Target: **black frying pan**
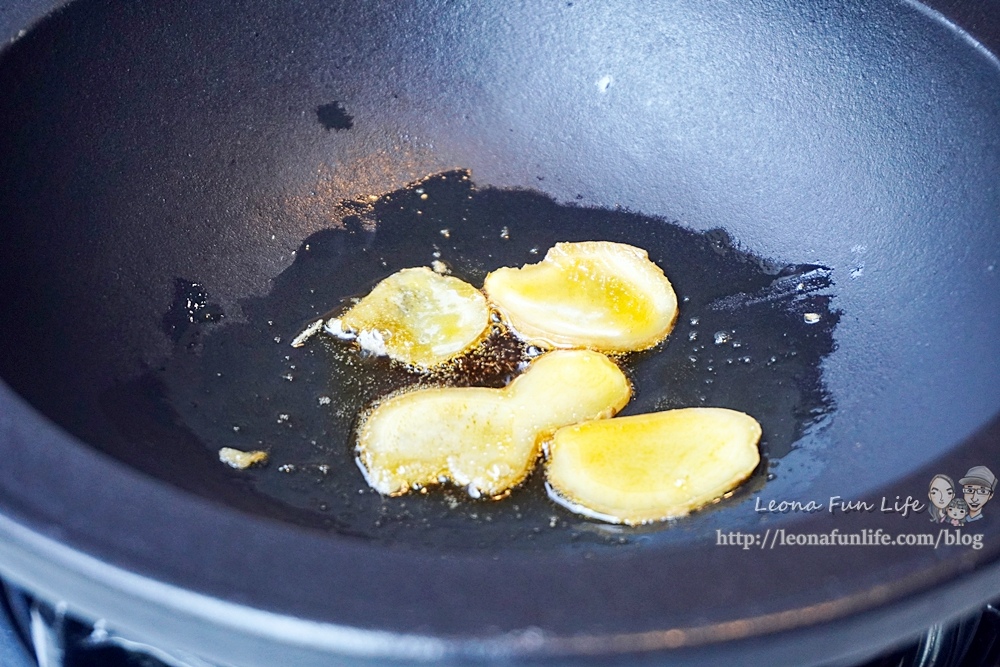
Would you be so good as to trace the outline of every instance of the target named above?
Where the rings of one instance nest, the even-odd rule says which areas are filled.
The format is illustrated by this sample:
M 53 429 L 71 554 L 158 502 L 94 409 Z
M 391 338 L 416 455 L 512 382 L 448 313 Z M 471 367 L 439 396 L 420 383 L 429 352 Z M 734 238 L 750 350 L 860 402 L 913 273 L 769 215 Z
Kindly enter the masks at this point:
M 631 8 L 580 2 L 521 7 L 490 3 L 181 5 L 78 2 L 41 22 L 0 53 L 0 274 L 4 291 L 0 411 L 0 567 L 8 577 L 141 637 L 238 665 L 329 664 L 332 656 L 375 660 L 481 659 L 636 661 L 800 663 L 861 658 L 980 604 L 1000 592 L 994 507 L 964 533 L 982 535 L 981 550 L 969 546 L 736 548 L 717 544 L 730 533 L 934 533 L 926 513 L 886 511 L 925 497 L 934 473 L 960 478 L 976 464 L 999 470 L 997 319 L 1000 248 L 1000 72 L 993 54 L 923 5 L 855 3 L 758 6 L 667 3 Z M 765 464 L 734 497 L 665 528 L 618 530 L 574 517 L 546 501 L 537 475 L 505 503 L 449 503 L 449 491 L 388 501 L 366 492 L 349 458 L 353 410 L 403 378 L 371 359 L 358 375 L 340 371 L 350 350 L 318 342 L 296 351 L 286 344 L 310 319 L 400 267 L 429 263 L 433 252 L 474 283 L 495 266 L 522 264 L 558 240 L 617 239 L 647 248 L 688 299 L 678 328 L 663 349 L 622 360 L 638 389 L 633 411 L 711 402 L 759 414 L 765 426 Z M 214 449 L 250 438 L 272 450 L 272 465 L 256 473 L 231 473 L 215 460 Z M 817 502 L 822 511 L 761 512 L 771 501 Z M 873 504 L 871 512 L 827 511 L 834 497 Z M 502 384 L 509 371 L 491 367 L 481 381 Z M 344 401 L 322 412 L 316 398 L 333 394 Z M 988 36 L 995 17 L 975 23 Z

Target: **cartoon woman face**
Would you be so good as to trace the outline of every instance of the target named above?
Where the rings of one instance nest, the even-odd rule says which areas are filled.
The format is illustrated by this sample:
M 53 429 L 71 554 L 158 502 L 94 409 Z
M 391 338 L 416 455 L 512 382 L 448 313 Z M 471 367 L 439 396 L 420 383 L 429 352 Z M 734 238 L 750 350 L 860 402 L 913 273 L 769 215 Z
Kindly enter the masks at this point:
M 935 507 L 942 510 L 948 506 L 955 497 L 955 490 L 953 484 L 950 479 L 943 475 L 937 475 L 931 480 L 928 494 L 928 498 Z
M 963 519 L 968 515 L 969 509 L 967 504 L 961 499 L 956 499 L 947 506 L 946 512 L 948 517 L 952 519 L 959 520 Z

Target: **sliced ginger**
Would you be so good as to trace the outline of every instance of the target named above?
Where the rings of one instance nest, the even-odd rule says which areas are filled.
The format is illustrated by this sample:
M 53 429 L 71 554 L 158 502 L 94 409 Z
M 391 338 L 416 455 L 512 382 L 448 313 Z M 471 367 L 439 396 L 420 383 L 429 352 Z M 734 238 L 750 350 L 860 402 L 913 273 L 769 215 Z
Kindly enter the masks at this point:
M 397 495 L 418 487 L 446 481 L 465 487 L 471 496 L 499 496 L 525 479 L 537 459 L 541 440 L 563 426 L 612 416 L 628 402 L 632 391 L 622 371 L 604 355 L 584 350 L 552 351 L 533 360 L 524 373 L 503 389 L 477 388 L 439 388 L 419 390 L 392 397 L 375 408 L 362 425 L 358 440 L 358 457 L 370 485 L 384 495 Z
M 750 475 L 760 461 L 758 445 L 762 429 L 757 421 L 744 413 L 722 408 L 686 408 L 578 424 L 559 429 L 548 444 L 547 480 L 555 500 L 575 511 L 608 521 L 632 525 L 678 517 L 721 497 Z
M 467 351 L 481 339 L 489 324 L 489 308 L 481 292 L 458 278 L 440 275 L 425 267 L 402 269 L 383 280 L 365 297 L 339 319 L 340 329 L 354 335 L 363 348 L 378 354 L 385 354 L 398 361 L 420 367 L 434 366 Z
M 567 348 L 583 347 L 605 352 L 622 352 L 645 349 L 661 341 L 671 330 L 677 314 L 677 298 L 669 281 L 644 250 L 620 243 L 593 241 L 574 243 L 559 243 L 549 250 L 542 262 L 520 268 L 501 268 L 487 275 L 484 289 L 491 300 L 502 312 L 513 329 L 529 342 L 546 347 Z
M 634 525 L 682 516 L 725 495 L 752 473 L 759 463 L 760 425 L 749 415 L 721 408 L 689 408 L 608 420 L 627 404 L 632 391 L 623 373 L 605 354 L 652 348 L 669 334 L 677 315 L 677 299 L 670 282 L 644 250 L 617 242 L 557 243 L 538 264 L 496 270 L 488 275 L 483 289 L 513 331 L 528 342 L 546 348 L 561 348 L 534 359 L 523 374 L 504 388 L 440 388 L 416 390 L 386 399 L 369 413 L 358 430 L 357 459 L 370 485 L 384 495 L 397 495 L 433 484 L 451 482 L 475 496 L 501 497 L 525 479 L 538 459 L 542 443 L 547 442 L 547 484 L 552 498 L 576 512 L 606 521 Z M 443 275 L 438 267 L 405 269 L 388 277 L 339 319 L 325 323 L 330 333 L 356 338 L 361 347 L 416 367 L 429 368 L 466 352 L 483 339 L 490 323 L 490 309 L 482 293 L 460 279 Z M 231 451 L 219 456 L 235 468 L 260 462 L 266 453 Z M 322 326 L 318 321 L 292 343 L 300 346 Z

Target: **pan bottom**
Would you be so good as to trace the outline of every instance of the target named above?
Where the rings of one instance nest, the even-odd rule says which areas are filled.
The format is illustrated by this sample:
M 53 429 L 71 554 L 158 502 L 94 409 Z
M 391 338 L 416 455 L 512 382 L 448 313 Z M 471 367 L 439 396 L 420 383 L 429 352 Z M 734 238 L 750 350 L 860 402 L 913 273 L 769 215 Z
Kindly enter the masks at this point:
M 396 498 L 383 498 L 367 487 L 352 455 L 358 415 L 380 397 L 405 387 L 443 383 L 502 387 L 513 375 L 525 352 L 518 342 L 498 334 L 499 355 L 486 361 L 471 357 L 458 375 L 416 375 L 382 357 L 364 356 L 348 342 L 317 336 L 299 349 L 289 344 L 310 322 L 368 292 L 378 281 L 399 269 L 442 262 L 452 274 L 479 287 L 492 269 L 537 262 L 555 242 L 607 239 L 644 248 L 671 280 L 681 302 L 678 323 L 668 339 L 653 349 L 623 356 L 619 361 L 633 384 L 635 396 L 622 415 L 693 406 L 728 407 L 753 415 L 763 425 L 762 464 L 745 486 L 704 512 L 739 504 L 780 470 L 775 468 L 808 428 L 833 410 L 835 404 L 823 384 L 820 363 L 834 348 L 833 334 L 840 314 L 831 307 L 832 280 L 827 268 L 764 259 L 742 249 L 721 228 L 700 234 L 674 223 L 629 212 L 562 205 L 534 191 L 477 188 L 466 171 L 438 174 L 381 197 L 343 204 L 348 214 L 334 227 L 305 238 L 292 265 L 274 280 L 271 294 L 242 302 L 243 321 L 227 318 L 198 283 L 178 279 L 175 303 L 162 324 L 175 343 L 174 355 L 138 380 L 110 391 L 105 402 L 120 435 L 150 435 L 203 448 L 202 465 L 223 466 L 213 459 L 219 447 L 269 451 L 268 466 L 224 473 L 249 496 L 286 507 L 280 518 L 378 541 L 473 548 L 551 548 L 575 544 L 627 546 L 669 529 L 665 524 L 633 528 L 606 525 L 573 514 L 548 500 L 539 469 L 504 501 L 472 501 L 460 490 L 447 487 Z M 125 396 L 144 396 L 148 407 L 121 408 Z M 674 524 L 697 521 L 697 513 Z

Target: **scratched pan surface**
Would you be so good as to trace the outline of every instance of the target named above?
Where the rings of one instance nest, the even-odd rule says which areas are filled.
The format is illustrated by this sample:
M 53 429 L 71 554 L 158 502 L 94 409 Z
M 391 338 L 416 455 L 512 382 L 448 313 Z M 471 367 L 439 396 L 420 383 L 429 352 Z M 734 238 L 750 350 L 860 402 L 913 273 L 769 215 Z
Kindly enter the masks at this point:
M 37 588 L 56 587 L 85 613 L 235 665 L 265 664 L 277 645 L 307 665 L 338 655 L 359 659 L 477 658 L 675 660 L 706 664 L 754 650 L 763 661 L 807 662 L 817 649 L 847 661 L 980 603 L 997 590 L 995 520 L 984 510 L 982 549 L 739 549 L 716 545 L 721 532 L 926 531 L 926 515 L 897 511 L 939 471 L 958 479 L 973 464 L 997 468 L 1000 199 L 1000 71 L 992 55 L 931 11 L 910 4 L 712 5 L 678 2 L 624 10 L 583 2 L 538 7 L 422 2 L 406 6 L 214 3 L 210 6 L 80 1 L 58 11 L 4 49 L 0 58 L 0 138 L 2 401 L 4 572 Z M 555 241 L 609 239 L 646 248 L 683 298 L 677 327 L 663 346 L 620 360 L 637 391 L 628 413 L 691 405 L 723 405 L 755 414 L 764 426 L 764 464 L 734 496 L 671 525 L 626 529 L 577 518 L 546 499 L 538 473 L 503 502 L 470 502 L 454 489 L 386 500 L 366 488 L 350 451 L 357 413 L 388 390 L 441 378 L 419 378 L 334 340 L 288 345 L 302 327 L 397 269 L 439 261 L 475 285 L 493 268 L 537 261 Z M 504 358 L 448 380 L 498 386 L 509 378 L 522 350 L 501 340 Z M 873 504 L 873 512 L 760 512 L 770 500 L 827 503 L 833 497 Z M 269 450 L 267 467 L 236 473 L 216 460 L 219 446 Z M 119 569 L 94 571 L 89 556 Z

